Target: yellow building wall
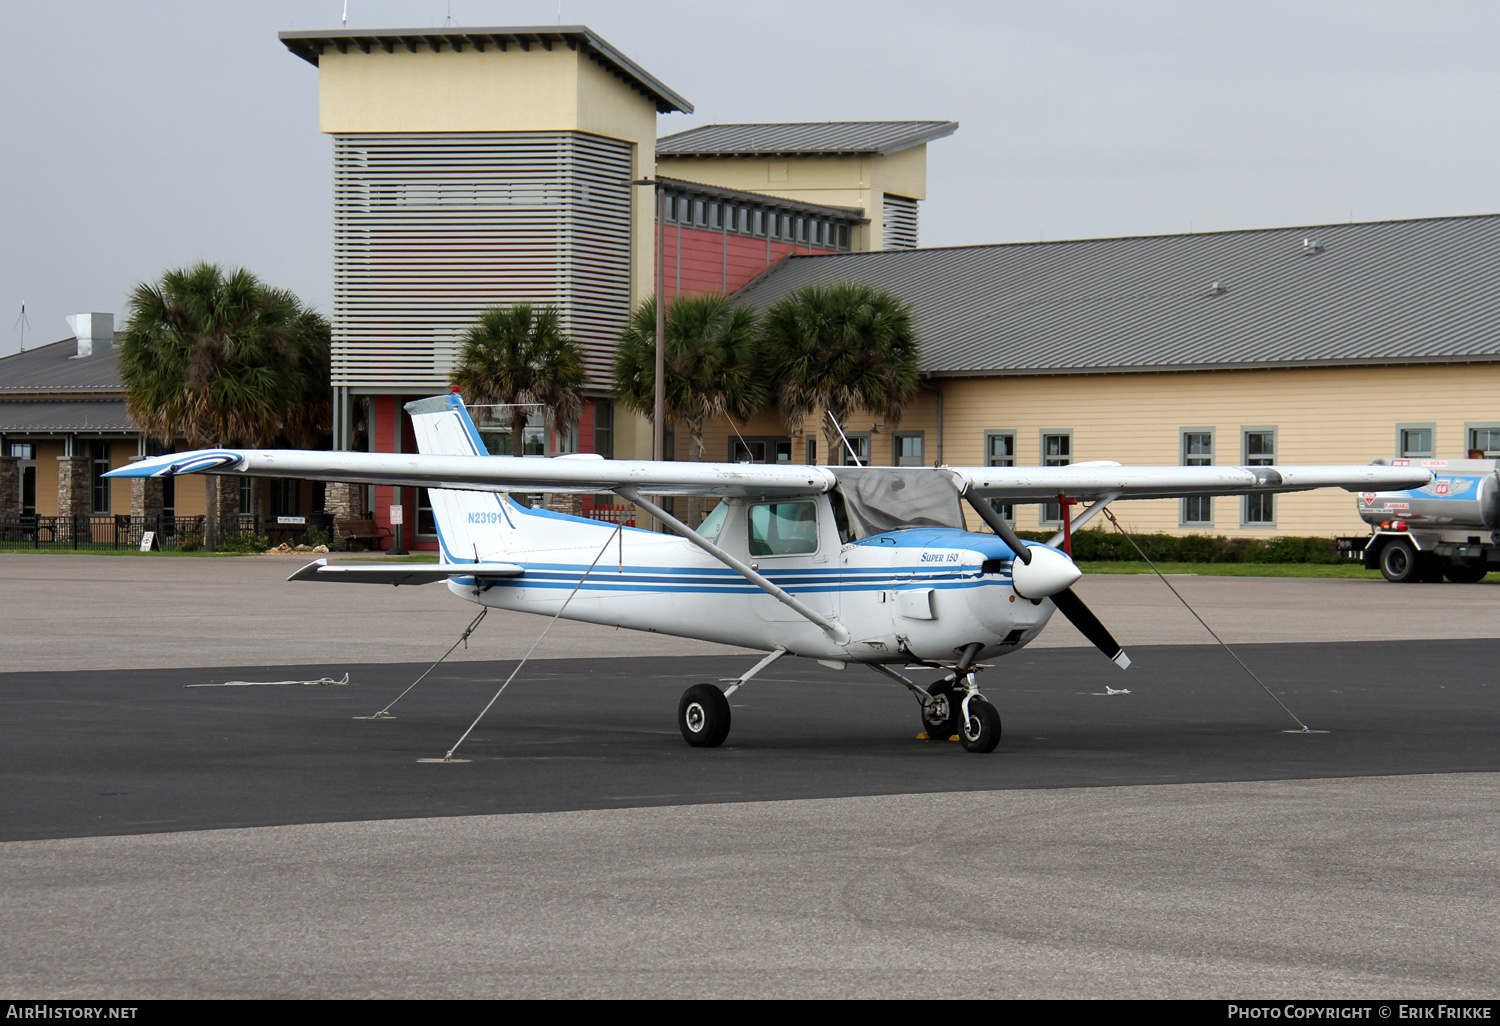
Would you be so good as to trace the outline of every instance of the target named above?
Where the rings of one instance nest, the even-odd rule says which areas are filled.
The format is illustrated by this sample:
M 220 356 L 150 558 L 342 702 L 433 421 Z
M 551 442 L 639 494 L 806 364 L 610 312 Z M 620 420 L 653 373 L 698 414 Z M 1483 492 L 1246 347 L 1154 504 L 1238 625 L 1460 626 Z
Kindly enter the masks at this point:
M 773 158 L 751 157 L 704 158 L 660 156 L 657 162 L 657 172 L 663 176 L 818 204 L 860 208 L 871 222 L 855 234 L 854 250 L 880 249 L 883 232 L 883 197 L 887 193 L 917 200 L 926 199 L 926 143 L 886 156 L 818 156 Z
M 1397 456 L 1398 426 L 1432 425 L 1437 458 L 1463 458 L 1471 424 L 1500 424 L 1500 364 L 1445 365 L 1027 377 L 933 379 L 943 393 L 942 461 L 949 466 L 983 466 L 986 431 L 1015 431 L 1017 466 L 1040 466 L 1042 433 L 1072 432 L 1072 461 L 1113 460 L 1129 465 L 1181 465 L 1181 434 L 1186 430 L 1212 430 L 1216 465 L 1243 466 L 1242 440 L 1245 429 L 1275 429 L 1278 464 L 1367 464 L 1372 458 Z M 1242 500 L 1236 497 L 1214 499 L 1212 527 L 1180 525 L 1181 500 L 1119 501 L 1110 508 L 1129 531 L 1252 537 L 1358 535 L 1368 531 L 1355 512 L 1355 496 L 1341 489 L 1276 496 L 1275 526 L 1241 526 Z M 898 430 L 923 430 L 925 459 L 930 466 L 938 457 L 936 396 L 925 389 L 908 405 Z M 746 436 L 788 435 L 789 429 L 774 412 L 764 412 L 738 430 Z M 706 432 L 709 460 L 727 459 L 730 425 L 720 420 Z M 872 436 L 872 462 L 891 464 L 893 427 L 887 424 Z M 1024 530 L 1052 530 L 1039 522 L 1039 505 L 1017 505 L 1017 528 Z M 881 420 L 861 411 L 846 418 L 846 432 L 866 432 Z M 826 444 L 813 418 L 804 426 L 817 433 L 819 462 L 827 461 Z M 793 437 L 793 462 L 803 462 L 805 434 Z

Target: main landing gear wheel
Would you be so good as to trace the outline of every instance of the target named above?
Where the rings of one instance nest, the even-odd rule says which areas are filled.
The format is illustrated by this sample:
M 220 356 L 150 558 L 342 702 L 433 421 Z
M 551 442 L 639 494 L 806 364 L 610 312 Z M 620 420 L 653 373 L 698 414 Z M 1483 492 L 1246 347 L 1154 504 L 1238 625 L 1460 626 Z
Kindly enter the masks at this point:
M 995 708 L 977 695 L 969 700 L 967 716 L 960 713 L 961 724 L 960 741 L 967 752 L 986 753 L 993 751 L 999 743 L 1002 728 L 1001 719 Z
M 728 736 L 731 720 L 730 707 L 727 699 L 720 689 L 710 684 L 705 683 L 695 685 L 686 690 L 680 699 L 678 713 L 679 727 L 682 735 L 689 745 L 696 747 L 716 747 L 721 745 Z
M 921 717 L 924 731 L 930 740 L 946 741 L 958 732 L 956 706 L 953 696 L 949 693 L 939 693 L 923 704 Z
M 1380 555 L 1380 568 L 1384 577 L 1389 581 L 1395 583 L 1414 583 L 1422 580 L 1422 564 L 1412 543 L 1402 537 L 1389 542 Z

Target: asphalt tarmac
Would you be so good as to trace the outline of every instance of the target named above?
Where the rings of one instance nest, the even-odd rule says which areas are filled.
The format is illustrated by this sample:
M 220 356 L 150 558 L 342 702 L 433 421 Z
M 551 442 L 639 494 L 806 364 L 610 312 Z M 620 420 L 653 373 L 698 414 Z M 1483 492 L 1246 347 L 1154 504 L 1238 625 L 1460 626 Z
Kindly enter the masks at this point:
M 731 738 L 718 750 L 688 748 L 674 725 L 678 696 L 690 684 L 726 673 L 724 657 L 545 660 L 529 663 L 454 756 L 471 762 L 435 765 L 418 760 L 444 757 L 515 667 L 514 662 L 471 662 L 436 671 L 394 707 L 394 720 L 355 719 L 384 708 L 428 667 L 414 664 L 348 666 L 349 686 L 184 686 L 343 676 L 328 665 L 2 675 L 0 841 L 434 816 L 484 815 L 969 790 L 1107 787 L 1134 784 L 1500 771 L 1500 683 L 1490 680 L 1500 641 L 1473 641 L 1242 646 L 1236 651 L 1298 718 L 1294 720 L 1217 645 L 1134 648 L 1135 665 L 1125 674 L 1089 648 L 1024 651 L 999 661 L 982 679 L 1006 726 L 1001 747 L 990 756 L 967 754 L 958 743 L 920 741 L 917 705 L 906 690 L 866 669 L 832 670 L 790 659 L 733 695 Z M 1294 734 L 1300 723 L 1327 733 Z
M 709 645 L 572 626 L 518 676 L 450 763 L 421 762 L 451 749 L 542 626 L 535 618 L 505 619 L 397 704 L 393 721 L 358 720 L 389 702 L 457 635 L 470 611 L 434 589 L 278 588 L 289 568 L 253 561 L 0 557 L 10 623 L 0 651 L 17 654 L 0 680 L 0 996 L 18 998 L 291 997 L 1126 997 L 1494 999 L 1500 991 L 1500 707 L 1493 675 L 1500 644 L 1486 633 L 1500 588 L 1349 581 L 1180 581 L 1241 657 L 1314 733 L 1285 733 L 1298 725 L 1216 645 L 1169 643 L 1193 636 L 1158 580 L 1086 580 L 1079 590 L 1129 647 L 1136 664 L 1123 674 L 1055 624 L 1049 644 L 1000 660 L 983 682 L 1006 721 L 1001 748 L 987 757 L 917 738 L 916 703 L 876 674 L 787 660 L 734 696 L 731 738 L 721 750 L 690 750 L 675 732 L 676 698 L 688 684 L 738 673 L 747 657 Z M 344 675 L 349 686 L 187 687 L 183 685 Z M 1276 644 L 1252 638 L 1281 613 Z

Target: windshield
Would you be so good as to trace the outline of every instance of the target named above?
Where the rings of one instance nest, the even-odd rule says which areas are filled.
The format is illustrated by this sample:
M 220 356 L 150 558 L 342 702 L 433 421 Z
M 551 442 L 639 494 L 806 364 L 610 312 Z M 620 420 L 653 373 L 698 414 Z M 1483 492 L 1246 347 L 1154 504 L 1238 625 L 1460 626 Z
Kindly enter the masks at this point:
M 729 503 L 721 501 L 705 518 L 697 528 L 697 533 L 710 542 L 716 542 L 722 530 L 730 509 Z
M 838 490 L 844 497 L 853 533 L 857 539 L 891 531 L 912 528 L 951 528 L 964 530 L 965 524 L 959 492 L 947 475 L 927 469 L 854 468 L 830 467 L 838 480 Z

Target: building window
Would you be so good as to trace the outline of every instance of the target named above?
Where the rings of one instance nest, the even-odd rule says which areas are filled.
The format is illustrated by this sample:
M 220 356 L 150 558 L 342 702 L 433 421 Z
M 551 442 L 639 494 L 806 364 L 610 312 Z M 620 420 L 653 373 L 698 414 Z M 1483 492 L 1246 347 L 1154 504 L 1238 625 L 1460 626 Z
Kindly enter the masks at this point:
M 737 437 L 729 440 L 729 461 L 733 463 L 778 463 L 791 464 L 792 443 L 790 438 L 762 437 L 741 438 Z
M 817 461 L 817 442 L 814 436 L 809 435 L 805 440 L 806 457 L 805 461 L 807 465 L 816 465 Z
M 594 400 L 594 452 L 606 458 L 613 458 L 613 408 L 611 403 L 603 400 Z
M 1045 433 L 1041 434 L 1041 463 L 1042 467 L 1067 466 L 1071 464 L 1071 431 Z M 1041 520 L 1045 523 L 1060 523 L 1062 519 L 1062 508 L 1059 502 L 1044 503 Z
M 89 442 L 90 455 L 91 507 L 94 514 L 107 514 L 111 512 L 110 499 L 110 481 L 102 476 L 111 469 L 111 443 L 103 441 Z
M 436 536 L 435 518 L 433 512 L 428 488 L 422 487 L 416 489 L 416 520 L 415 533 L 419 536 Z
M 1402 458 L 1432 458 L 1435 454 L 1434 443 L 1435 425 L 1429 424 L 1419 425 L 1398 425 L 1397 431 L 1398 453 Z
M 924 435 L 920 432 L 899 432 L 894 436 L 893 445 L 893 461 L 897 466 L 906 467 L 919 467 L 924 465 Z
M 1484 424 L 1472 424 L 1467 426 L 1468 444 L 1468 449 L 1481 449 L 1485 454 L 1485 458 L 1493 458 L 1500 457 L 1500 425 Z
M 237 512 L 241 515 L 251 515 L 256 512 L 253 505 L 253 480 L 249 478 L 241 478 L 237 480 L 238 490 L 238 499 Z
M 20 513 L 24 516 L 36 516 L 36 479 L 35 444 L 11 442 L 8 448 L 9 455 L 18 459 L 20 496 Z M 168 477 L 167 481 L 174 480 Z
M 846 434 L 848 446 L 844 453 L 843 466 L 870 466 L 870 454 L 871 436 L 867 433 Z
M 1182 433 L 1181 460 L 1183 466 L 1211 466 L 1213 462 L 1213 433 L 1211 429 L 1186 430 Z M 1211 526 L 1213 521 L 1212 498 L 1208 496 L 1188 496 L 1181 500 L 1181 525 Z
M 986 431 L 985 436 L 985 466 L 1015 467 L 1016 454 L 1015 433 L 1011 431 Z M 1015 518 L 1014 504 L 991 499 L 991 505 L 1004 519 L 1013 522 Z
M 270 480 L 270 517 L 295 516 L 299 514 L 301 481 L 292 479 L 274 478 Z
M 1276 452 L 1276 430 L 1272 428 L 1255 428 L 1243 430 L 1244 466 L 1268 466 L 1275 464 Z M 1268 493 L 1248 495 L 1244 497 L 1244 526 L 1266 527 L 1275 525 L 1275 495 Z

